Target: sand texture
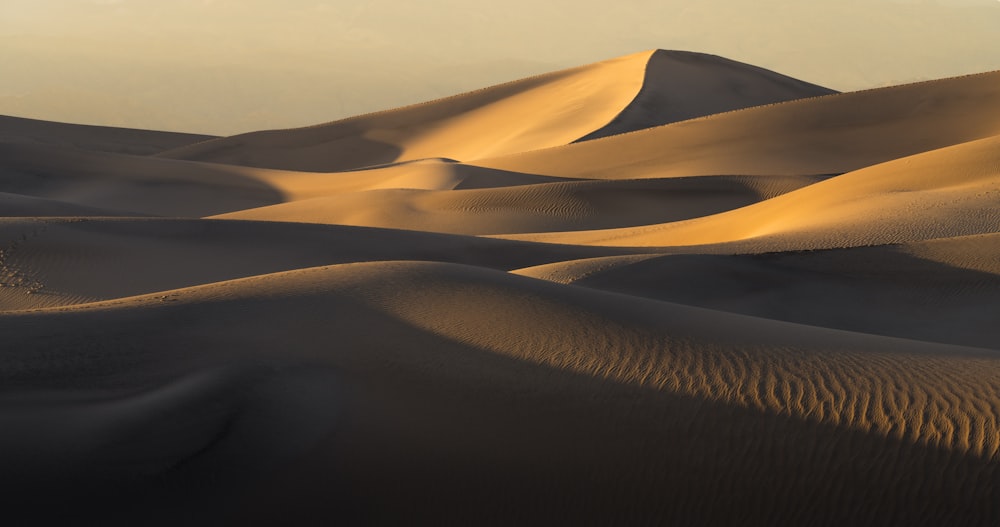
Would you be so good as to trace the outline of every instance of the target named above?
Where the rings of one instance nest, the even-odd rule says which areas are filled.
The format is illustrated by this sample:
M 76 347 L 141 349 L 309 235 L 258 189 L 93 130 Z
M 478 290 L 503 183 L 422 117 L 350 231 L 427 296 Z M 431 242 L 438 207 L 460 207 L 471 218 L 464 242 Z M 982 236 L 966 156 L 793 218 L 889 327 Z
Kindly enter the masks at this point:
M 0 504 L 13 525 L 998 525 L 1000 510 L 1000 72 L 842 94 L 756 67 L 709 55 L 658 49 L 424 103 L 300 129 L 264 131 L 223 138 L 0 118 Z

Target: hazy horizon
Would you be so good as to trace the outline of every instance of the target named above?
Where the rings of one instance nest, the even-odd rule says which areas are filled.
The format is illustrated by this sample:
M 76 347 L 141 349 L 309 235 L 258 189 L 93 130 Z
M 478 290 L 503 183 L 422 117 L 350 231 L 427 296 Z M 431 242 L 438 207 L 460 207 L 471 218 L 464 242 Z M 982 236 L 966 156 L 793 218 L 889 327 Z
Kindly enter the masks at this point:
M 451 0 L 413 4 L 375 0 L 363 1 L 176 0 L 169 3 L 151 0 L 8 0 L 0 26 L 0 60 L 4 73 L 0 89 L 0 114 L 83 123 L 220 134 L 306 125 L 440 97 L 530 75 L 655 48 L 701 51 L 747 62 L 828 87 L 844 91 L 1000 69 L 1000 55 L 993 44 L 1000 21 L 1000 2 L 989 0 L 949 1 L 855 0 L 819 5 L 788 0 L 765 0 L 751 4 L 729 0 L 698 2 L 626 0 L 609 9 L 606 2 L 556 0 L 542 4 L 524 0 L 478 5 Z

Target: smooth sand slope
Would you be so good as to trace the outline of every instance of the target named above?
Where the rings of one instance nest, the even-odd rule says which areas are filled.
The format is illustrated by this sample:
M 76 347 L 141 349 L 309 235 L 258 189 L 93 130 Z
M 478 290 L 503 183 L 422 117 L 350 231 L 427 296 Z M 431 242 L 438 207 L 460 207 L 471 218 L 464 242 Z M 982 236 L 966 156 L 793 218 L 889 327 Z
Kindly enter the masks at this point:
M 5 390 L 23 386 L 54 390 L 47 400 L 25 399 L 16 433 L 3 437 L 5 460 L 24 488 L 46 487 L 54 473 L 60 482 L 90 481 L 71 501 L 100 512 L 107 496 L 129 496 L 107 516 L 146 517 L 147 510 L 188 504 L 204 506 L 202 520 L 229 514 L 247 521 L 288 509 L 290 516 L 359 514 L 367 521 L 451 519 L 536 522 L 559 517 L 593 521 L 776 521 L 788 520 L 944 522 L 974 520 L 997 510 L 987 485 L 996 481 L 1000 364 L 990 352 L 792 325 L 575 288 L 474 268 L 435 263 L 378 263 L 305 270 L 172 292 L 166 305 L 158 295 L 0 319 L 6 339 L 18 345 L 6 354 Z M 252 502 L 232 497 L 226 491 L 255 496 Z M 878 493 L 880 507 L 868 507 L 871 493 Z
M 124 213 L 169 216 L 201 216 L 278 203 L 283 200 L 283 193 L 247 169 L 183 162 L 138 156 L 86 151 L 74 148 L 0 143 L 0 191 L 59 201 Z
M 441 190 L 503 187 L 561 181 L 565 179 L 484 168 L 443 159 L 432 159 L 401 163 L 359 171 L 336 173 L 320 173 L 277 170 L 80 150 L 76 148 L 0 143 L 0 191 L 75 204 L 89 209 L 100 208 L 110 215 L 135 214 L 181 217 L 198 217 L 332 195 L 378 189 L 408 189 Z M 48 210 L 38 209 L 38 213 L 22 215 L 54 215 Z
M 893 245 L 830 250 L 728 255 L 710 254 L 637 255 L 606 257 L 554 263 L 518 270 L 516 274 L 626 294 L 804 324 L 947 343 L 991 347 L 1000 342 L 1000 326 L 995 304 L 1000 292 L 1000 234 L 990 234 Z
M 88 150 L 141 155 L 153 154 L 215 138 L 205 135 L 128 129 L 59 123 L 47 121 L 6 116 L 0 116 L 0 143 L 40 144 L 73 147 Z
M 508 83 L 436 101 L 306 128 L 252 133 L 200 143 L 161 154 L 168 157 L 293 170 L 331 171 L 424 158 L 443 157 L 464 161 L 567 144 L 577 140 L 630 131 L 674 121 L 744 107 L 833 93 L 831 90 L 743 64 L 708 55 L 660 50 L 640 53 L 585 66 Z
M 752 204 L 815 183 L 817 178 L 784 176 L 731 177 L 720 176 L 655 180 L 609 181 L 577 181 L 470 190 L 424 190 L 394 189 L 347 193 L 224 214 L 220 218 L 343 224 L 465 234 L 494 234 L 595 229 L 642 225 L 700 217 Z
M 509 170 L 566 177 L 631 179 L 636 178 L 729 174 L 829 174 L 845 172 L 921 152 L 1000 134 L 1000 71 L 975 75 L 801 100 L 731 112 L 599 140 L 475 162 L 480 165 Z
M 663 50 L 657 50 L 652 54 L 646 67 L 646 76 L 642 88 L 635 98 L 612 122 L 580 139 L 582 141 L 629 132 L 738 109 L 836 93 L 832 90 L 795 79 L 751 65 L 708 54 Z
M 10 525 L 822 525 L 991 526 L 1000 519 L 1000 127 L 1000 72 L 843 94 L 707 54 L 656 51 L 527 79 L 428 103 L 311 127 L 202 141 L 194 136 L 0 119 L 0 320 L 0 509 Z
M 1000 137 L 998 136 L 895 160 L 846 174 L 746 207 L 689 221 L 622 229 L 516 236 L 521 239 L 559 243 L 630 246 L 676 246 L 743 242 L 740 246 L 768 250 L 795 250 L 880 244 L 996 232 L 1000 222 Z
M 461 263 L 506 270 L 567 260 L 625 253 L 616 249 L 548 245 L 418 232 L 353 227 L 240 221 L 112 218 L 0 218 L 0 311 L 64 305 L 136 295 L 267 273 L 347 262 L 399 260 L 425 260 Z
M 118 211 L 111 211 L 78 205 L 73 203 L 69 203 L 17 194 L 11 194 L 0 192 L 0 217 L 24 217 L 69 216 L 79 217 L 86 216 L 116 216 L 123 214 Z

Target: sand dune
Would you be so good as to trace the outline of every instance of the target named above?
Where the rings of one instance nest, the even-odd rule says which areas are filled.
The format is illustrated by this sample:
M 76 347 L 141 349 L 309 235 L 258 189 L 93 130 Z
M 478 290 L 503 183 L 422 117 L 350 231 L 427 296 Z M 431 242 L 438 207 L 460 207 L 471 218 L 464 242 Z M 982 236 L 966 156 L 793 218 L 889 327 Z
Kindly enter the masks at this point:
M 1000 108 L 1000 71 L 982 74 L 815 98 L 731 112 L 584 143 L 484 160 L 476 160 L 476 164 L 495 168 L 564 177 L 632 179 L 636 178 L 725 174 L 829 174 L 846 172 L 905 156 L 1000 134 L 1000 122 L 995 118 Z
M 0 217 L 65 216 L 79 217 L 84 216 L 115 216 L 123 214 L 117 211 L 111 211 L 62 202 L 58 201 L 0 192 Z
M 141 155 L 153 154 L 212 139 L 214 136 L 166 132 L 69 124 L 6 116 L 0 116 L 0 143 L 41 144 L 56 146 L 64 146 L 96 151 Z
M 827 89 L 747 65 L 712 56 L 660 50 L 644 52 L 590 65 L 517 81 L 445 99 L 307 128 L 252 133 L 205 142 L 161 154 L 170 157 L 291 170 L 332 171 L 431 157 L 445 157 L 463 161 L 561 145 L 579 140 L 629 131 L 726 110 L 832 93 Z
M 381 190 L 341 194 L 219 215 L 220 218 L 343 224 L 465 234 L 495 234 L 546 231 L 567 231 L 643 225 L 694 218 L 745 206 L 814 183 L 818 179 L 807 177 L 707 177 L 673 178 L 658 180 L 563 182 L 474 190 Z
M 248 170 L 127 155 L 93 152 L 70 148 L 0 143 L 0 191 L 54 200 L 131 214 L 174 216 L 201 216 L 282 202 L 283 197 L 281 191 L 250 175 Z
M 992 306 L 1000 294 L 1000 234 L 993 234 L 884 246 L 818 251 L 772 253 L 749 255 L 716 255 L 694 254 L 616 256 L 555 263 L 514 271 L 517 274 L 650 298 L 773 319 L 860 332 L 974 346 L 994 347 L 1000 340 L 1000 327 Z
M 646 76 L 642 88 L 633 101 L 608 125 L 583 137 L 581 141 L 625 133 L 738 109 L 836 93 L 832 90 L 808 83 L 750 65 L 707 54 L 662 50 L 656 50 L 651 56 L 646 68 Z
M 995 525 L 1000 511 L 1000 265 L 1000 72 L 843 94 L 715 56 L 657 50 L 527 79 L 437 101 L 311 127 L 216 139 L 0 118 L 0 484 L 5 522 L 17 525 L 484 525 Z
M 66 305 L 129 296 L 299 268 L 350 262 L 396 260 L 425 260 L 464 263 L 506 270 L 564 260 L 623 253 L 616 249 L 555 246 L 419 232 L 350 227 L 241 221 L 101 218 L 0 219 L 0 311 Z
M 436 190 L 490 188 L 563 181 L 559 178 L 497 170 L 468 165 L 445 159 L 430 159 L 389 165 L 366 170 L 337 173 L 296 172 L 86 151 L 70 148 L 0 143 L 0 191 L 67 202 L 89 208 L 101 208 L 111 215 L 140 213 L 149 215 L 199 217 L 324 196 L 378 189 L 413 189 Z M 51 215 L 45 211 L 36 215 Z
M 97 483 L 80 495 L 118 494 L 125 481 L 133 498 L 118 514 L 143 516 L 134 504 L 161 508 L 169 499 L 204 505 L 209 518 L 241 511 L 295 509 L 301 514 L 366 504 L 378 512 L 368 519 L 430 521 L 443 510 L 453 518 L 475 518 L 486 512 L 503 521 L 543 515 L 553 501 L 589 520 L 653 517 L 682 520 L 702 513 L 710 502 L 714 521 L 735 520 L 733 506 L 754 498 L 761 508 L 743 521 L 835 514 L 842 505 L 861 506 L 876 489 L 908 519 L 973 519 L 997 507 L 976 485 L 996 477 L 997 421 L 980 419 L 1000 410 L 995 355 L 976 350 L 791 325 L 552 284 L 474 268 L 432 263 L 337 265 L 171 292 L 167 303 L 158 295 L 0 319 L 21 368 L 4 371 L 6 385 L 91 393 L 113 384 L 126 394 L 148 385 L 156 389 L 84 403 L 75 410 L 107 423 L 107 433 L 78 442 L 58 400 L 42 404 L 28 424 L 54 432 L 48 444 L 70 443 L 64 464 Z M 191 496 L 181 486 L 217 469 L 228 488 L 257 490 L 253 503 L 234 500 L 221 491 Z M 272 366 L 263 381 L 233 374 L 165 383 L 194 367 L 202 371 L 240 363 Z M 339 466 L 339 471 L 288 472 L 276 484 L 266 476 L 270 463 L 298 457 L 297 465 Z M 147 440 L 165 432 L 163 418 L 182 415 L 185 423 L 161 449 Z M 38 448 L 23 427 L 5 439 L 7 453 Z M 44 485 L 29 476 L 44 473 L 44 457 L 39 468 L 23 458 L 15 465 L 29 484 Z M 317 487 L 352 489 L 315 503 L 300 498 Z M 126 356 L 91 346 L 108 339 L 143 351 Z M 662 506 L 663 492 L 698 504 L 695 510 Z M 297 434 L 260 434 L 279 415 Z M 299 383 L 293 365 L 310 364 L 313 383 Z M 223 327 L 240 348 L 218 347 L 214 337 Z M 91 349 L 84 372 L 71 366 L 78 349 Z M 690 465 L 713 475 L 703 480 L 680 468 Z M 869 522 L 887 518 L 878 509 L 864 510 Z M 749 474 L 768 494 L 750 492 Z M 456 506 L 449 497 L 457 493 L 472 501 Z M 53 369 L 52 352 L 70 362 Z M 405 474 L 386 486 L 384 472 Z M 872 476 L 851 467 L 879 466 Z M 215 458 L 190 456 L 207 447 Z M 787 500 L 805 500 L 792 510 L 782 505 Z M 939 476 L 929 479 L 916 477 L 928 470 Z M 234 422 L 220 440 L 219 429 Z
M 286 202 L 290 202 L 340 194 L 373 190 L 399 189 L 420 190 L 450 190 L 506 187 L 566 181 L 566 179 L 485 168 L 457 162 L 449 159 L 422 159 L 351 171 L 332 173 L 299 172 L 252 169 L 232 167 L 249 174 L 253 178 L 280 190 Z M 230 167 L 231 165 L 212 165 Z
M 715 215 L 687 221 L 625 229 L 530 235 L 517 235 L 519 239 L 560 243 L 630 246 L 700 245 L 743 241 L 740 247 L 751 247 L 755 250 L 797 250 L 892 243 L 995 232 L 1000 220 L 1000 135 L 892 161 L 839 176 L 763 202 Z

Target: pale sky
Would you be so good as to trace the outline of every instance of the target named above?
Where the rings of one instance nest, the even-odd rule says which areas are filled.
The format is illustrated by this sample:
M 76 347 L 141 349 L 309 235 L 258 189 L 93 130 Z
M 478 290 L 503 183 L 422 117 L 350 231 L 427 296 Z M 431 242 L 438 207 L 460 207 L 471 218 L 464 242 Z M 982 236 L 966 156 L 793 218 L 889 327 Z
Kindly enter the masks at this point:
M 701 51 L 751 63 L 842 91 L 1000 69 L 1000 3 L 996 0 L 599 0 L 408 0 L 0 0 L 0 114 L 74 122 L 221 134 L 311 124 L 448 95 L 529 75 L 655 48 Z

